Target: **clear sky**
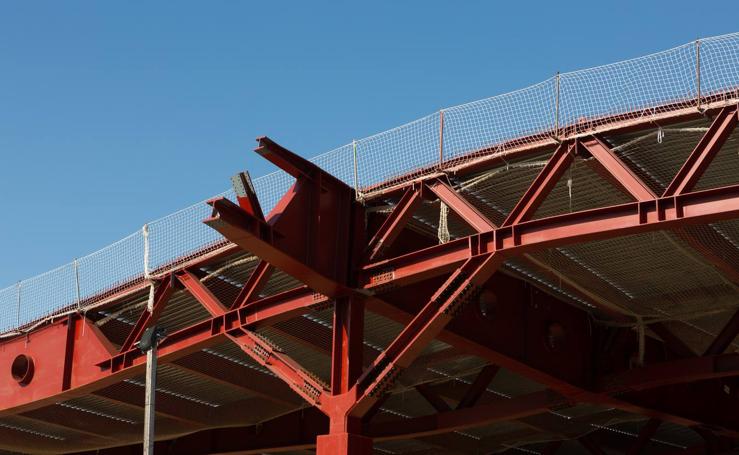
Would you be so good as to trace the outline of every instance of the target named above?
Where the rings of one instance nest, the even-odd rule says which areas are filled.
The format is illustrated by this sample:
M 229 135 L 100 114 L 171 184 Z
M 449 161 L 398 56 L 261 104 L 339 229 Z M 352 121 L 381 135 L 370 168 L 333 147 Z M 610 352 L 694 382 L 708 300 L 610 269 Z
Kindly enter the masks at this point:
M 0 245 L 0 288 L 91 252 L 140 228 L 142 224 L 227 189 L 230 175 L 245 168 L 258 177 L 271 169 L 252 152 L 255 136 L 267 135 L 307 157 L 446 107 L 516 89 L 565 71 L 607 63 L 668 48 L 700 37 L 739 31 L 739 2 L 647 1 L 528 2 L 524 1 L 375 1 L 369 2 L 264 1 L 158 2 L 0 1 Z

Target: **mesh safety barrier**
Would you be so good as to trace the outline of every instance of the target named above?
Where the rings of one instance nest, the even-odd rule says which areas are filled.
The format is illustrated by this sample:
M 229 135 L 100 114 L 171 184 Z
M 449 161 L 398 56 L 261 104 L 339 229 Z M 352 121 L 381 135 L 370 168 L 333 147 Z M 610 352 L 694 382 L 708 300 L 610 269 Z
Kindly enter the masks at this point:
M 445 109 L 393 129 L 357 140 L 316 157 L 312 161 L 356 190 L 359 197 L 367 197 L 390 186 L 438 172 L 442 166 L 456 165 L 538 143 L 554 142 L 584 132 L 596 131 L 615 122 L 652 118 L 686 108 L 699 108 L 712 102 L 734 100 L 739 97 L 739 33 L 703 39 L 650 55 L 594 68 L 559 74 L 535 85 L 505 94 Z M 0 290 L 0 334 L 28 326 L 41 319 L 71 311 L 82 311 L 134 286 L 146 284 L 147 272 L 154 278 L 227 245 L 222 237 L 201 222 L 211 214 L 210 207 L 203 201 L 148 224 L 146 228 L 98 251 L 61 267 Z M 282 171 L 254 179 L 254 185 L 265 213 L 270 211 L 295 180 Z M 234 199 L 233 190 L 219 195 Z

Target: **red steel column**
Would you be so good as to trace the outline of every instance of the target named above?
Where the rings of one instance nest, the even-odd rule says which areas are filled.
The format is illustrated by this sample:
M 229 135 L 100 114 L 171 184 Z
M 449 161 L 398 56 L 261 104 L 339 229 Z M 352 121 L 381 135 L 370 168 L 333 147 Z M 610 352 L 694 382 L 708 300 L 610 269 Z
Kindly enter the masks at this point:
M 364 304 L 360 299 L 352 297 L 338 299 L 335 304 L 333 324 L 332 371 L 331 382 L 331 393 L 336 395 L 348 392 L 362 371 L 364 310 Z
M 372 446 L 372 439 L 361 435 L 357 434 L 361 426 L 361 422 L 357 422 L 356 428 L 351 428 L 351 432 L 332 432 L 327 435 L 321 435 L 317 436 L 316 455 L 370 455 L 373 453 Z
M 331 381 L 330 390 L 333 399 L 331 404 L 327 404 L 324 409 L 329 418 L 329 434 L 317 436 L 316 451 L 318 455 L 350 454 L 367 455 L 372 454 L 373 439 L 362 435 L 362 419 L 350 416 L 348 410 L 355 400 L 349 392 L 353 388 L 362 372 L 364 361 L 364 300 L 361 296 L 352 295 L 335 298 L 332 333 Z M 341 227 L 337 231 L 334 259 L 337 269 L 335 275 L 342 284 L 355 287 L 354 271 L 364 256 L 367 243 L 364 211 L 354 203 L 353 195 L 347 199 L 341 198 L 337 199 L 338 213 L 336 221 Z M 421 200 L 417 195 L 411 194 L 406 209 L 410 213 Z M 391 242 L 395 234 L 391 233 L 384 240 Z M 409 215 L 401 215 L 401 225 L 403 217 L 407 220 Z M 381 239 L 377 253 L 382 250 Z
M 355 383 L 362 371 L 363 361 L 363 348 L 364 302 L 356 297 L 338 299 L 335 304 L 333 324 L 333 338 L 332 361 L 331 392 L 334 396 L 342 395 L 348 397 L 347 393 Z M 349 416 L 344 405 L 329 408 L 328 413 L 330 421 L 330 427 L 329 434 L 317 436 L 317 455 L 351 454 L 368 455 L 372 453 L 372 439 L 361 435 L 362 427 L 361 419 Z

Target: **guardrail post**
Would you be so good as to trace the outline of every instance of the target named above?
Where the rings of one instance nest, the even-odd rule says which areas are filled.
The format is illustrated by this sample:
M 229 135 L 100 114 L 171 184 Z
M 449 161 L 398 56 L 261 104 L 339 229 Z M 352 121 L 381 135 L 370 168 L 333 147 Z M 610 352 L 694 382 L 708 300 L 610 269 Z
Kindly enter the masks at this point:
M 19 328 L 20 326 L 21 303 L 21 281 L 18 281 L 17 284 L 17 315 L 16 328 Z
M 697 98 L 697 107 L 700 112 L 701 106 L 701 60 L 700 55 L 701 43 L 699 39 L 695 41 L 696 55 L 696 76 Z
M 76 303 L 78 311 L 81 311 L 81 303 L 80 286 L 79 269 L 78 264 L 78 260 L 75 258 L 73 262 L 74 271 L 75 275 L 76 293 Z
M 559 121 L 560 99 L 560 72 L 557 72 L 555 76 L 555 110 L 554 117 L 555 125 L 554 132 L 555 138 L 559 138 Z
M 150 276 L 149 261 L 149 253 L 150 255 L 149 246 L 149 233 L 148 224 L 144 224 L 142 228 L 142 232 L 144 244 L 144 254 L 143 261 L 144 273 L 144 277 L 148 280 Z
M 441 168 L 443 161 L 443 155 L 444 133 L 444 111 L 442 108 L 439 112 L 440 116 L 439 135 L 439 167 Z
M 359 186 L 358 173 L 358 166 L 357 145 L 357 141 L 353 139 L 352 143 L 353 161 L 353 168 L 354 166 L 353 173 L 354 181 L 355 197 L 357 200 L 361 199 L 360 196 Z

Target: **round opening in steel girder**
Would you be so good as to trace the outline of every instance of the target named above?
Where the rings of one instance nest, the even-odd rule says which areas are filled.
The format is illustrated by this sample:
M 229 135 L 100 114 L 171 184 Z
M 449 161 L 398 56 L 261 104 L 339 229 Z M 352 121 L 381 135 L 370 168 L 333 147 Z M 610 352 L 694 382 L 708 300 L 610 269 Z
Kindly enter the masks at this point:
M 546 347 L 551 351 L 555 352 L 560 351 L 563 347 L 565 343 L 566 337 L 566 333 L 565 329 L 563 325 L 557 322 L 553 322 L 548 325 L 544 339 Z
M 490 321 L 494 320 L 495 309 L 497 302 L 497 295 L 493 291 L 488 289 L 484 289 L 480 294 L 478 298 L 478 304 L 477 308 L 480 315 L 484 319 Z
M 34 374 L 34 364 L 33 360 L 30 356 L 23 354 L 19 354 L 14 360 L 11 366 L 11 373 L 13 378 L 21 385 L 26 385 L 30 383 Z

